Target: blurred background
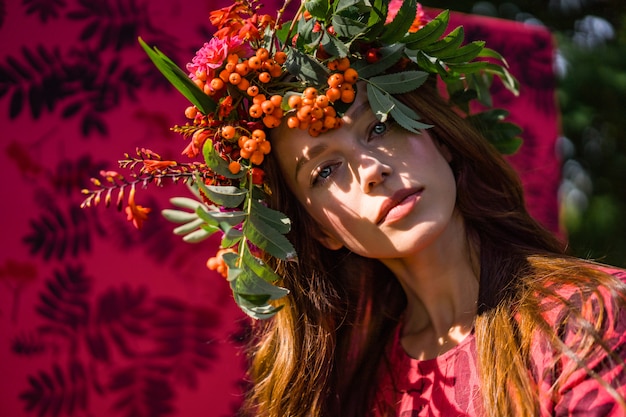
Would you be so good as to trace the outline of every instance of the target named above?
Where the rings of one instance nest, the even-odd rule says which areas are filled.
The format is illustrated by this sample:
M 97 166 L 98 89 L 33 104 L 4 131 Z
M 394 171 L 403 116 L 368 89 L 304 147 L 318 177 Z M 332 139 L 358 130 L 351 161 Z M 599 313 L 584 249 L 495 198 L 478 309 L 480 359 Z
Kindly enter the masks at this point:
M 469 2 L 465 0 L 434 0 L 429 5 L 475 14 L 491 16 L 547 27 L 555 36 L 558 54 L 556 61 L 558 100 L 562 116 L 562 135 L 559 139 L 557 149 L 562 160 L 562 183 L 559 191 L 560 215 L 563 230 L 567 234 L 571 253 L 622 267 L 626 265 L 626 3 L 622 0 L 522 0 Z

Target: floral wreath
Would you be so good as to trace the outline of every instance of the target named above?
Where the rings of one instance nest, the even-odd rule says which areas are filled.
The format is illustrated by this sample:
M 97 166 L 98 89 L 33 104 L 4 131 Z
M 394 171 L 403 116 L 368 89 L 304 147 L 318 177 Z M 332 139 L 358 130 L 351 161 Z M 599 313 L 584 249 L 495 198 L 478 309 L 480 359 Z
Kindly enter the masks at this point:
M 297 262 L 297 255 L 286 235 L 290 229 L 290 218 L 268 207 L 263 201 L 271 192 L 266 185 L 262 162 L 272 148 L 265 132 L 285 122 L 289 127 L 306 130 L 314 137 L 341 126 L 343 114 L 355 99 L 357 81 L 364 83 L 371 109 L 381 121 L 391 118 L 406 130 L 414 132 L 432 127 L 421 122 L 419 115 L 393 96 L 418 89 L 432 73 L 445 83 L 448 100 L 465 114 L 469 120 L 480 125 L 487 138 L 503 153 L 514 153 L 521 144 L 519 127 L 502 120 L 509 114 L 501 109 L 492 109 L 489 88 L 494 77 L 499 78 L 507 89 L 517 94 L 518 84 L 508 71 L 503 57 L 480 41 L 464 44 L 464 28 L 458 27 L 445 35 L 450 14 L 446 10 L 428 22 L 417 0 L 303 0 L 292 21 L 283 21 L 287 0 L 275 19 L 266 14 L 259 14 L 257 0 L 236 0 L 233 5 L 211 12 L 210 21 L 218 29 L 183 70 L 156 48 L 151 48 L 140 38 L 140 44 L 159 70 L 192 104 L 184 111 L 188 123 L 171 128 L 189 141 L 183 153 L 191 162 L 164 161 L 157 153 L 143 149 L 119 162 L 120 167 L 130 171 L 128 178 L 115 171 L 102 171 L 100 179 L 91 179 L 96 188 L 82 191 L 87 196 L 81 206 L 110 205 L 115 193 L 117 209 L 122 210 L 125 190 L 130 187 L 125 212 L 136 228 L 140 228 L 151 210 L 135 203 L 136 188 L 151 183 L 161 186 L 167 181 L 186 183 L 197 198 L 177 197 L 170 200 L 177 209 L 163 209 L 164 218 L 180 225 L 173 230 L 189 243 L 200 242 L 217 232 L 222 232 L 220 250 L 208 259 L 207 266 L 228 278 L 235 300 L 242 310 L 253 318 L 269 318 L 283 307 L 273 302 L 289 292 L 276 284 L 281 278 L 263 261 L 269 256 Z M 489 110 L 470 115 L 470 102 L 476 99 Z

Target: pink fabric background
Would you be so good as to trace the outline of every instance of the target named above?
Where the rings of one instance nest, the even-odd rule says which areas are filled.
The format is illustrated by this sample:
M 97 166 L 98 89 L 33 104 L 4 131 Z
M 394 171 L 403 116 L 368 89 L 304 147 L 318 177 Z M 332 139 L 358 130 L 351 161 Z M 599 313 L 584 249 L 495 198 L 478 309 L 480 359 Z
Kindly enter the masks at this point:
M 156 72 L 136 43 L 139 35 L 184 66 L 208 35 L 208 12 L 228 2 L 167 0 L 144 2 L 137 0 L 0 1 L 0 97 L 2 189 L 0 284 L 0 416 L 233 416 L 241 399 L 244 359 L 240 349 L 248 323 L 232 302 L 226 282 L 203 267 L 214 241 L 200 245 L 187 245 L 171 233 L 173 226 L 157 215 L 159 210 L 168 206 L 167 198 L 181 189 L 168 188 L 150 195 L 138 192 L 138 201 L 155 209 L 144 229 L 138 232 L 112 209 L 79 210 L 81 188 L 88 186 L 86 179 L 104 168 L 115 169 L 113 162 L 137 147 L 157 148 L 165 158 L 177 156 L 184 146 L 182 139 L 168 131 L 170 126 L 182 122 L 185 102 Z M 558 133 L 558 118 L 554 100 L 553 48 L 550 34 L 541 29 L 469 16 L 454 15 L 454 24 L 464 22 L 470 39 L 488 39 L 488 45 L 505 53 L 514 73 L 524 85 L 521 99 L 503 93 L 498 100 L 513 111 L 515 121 L 524 127 L 526 142 L 521 153 L 511 159 L 523 176 L 532 213 L 554 231 L 558 231 L 556 195 L 560 168 L 554 154 L 554 143 Z M 276 1 L 264 2 L 268 10 L 275 9 Z

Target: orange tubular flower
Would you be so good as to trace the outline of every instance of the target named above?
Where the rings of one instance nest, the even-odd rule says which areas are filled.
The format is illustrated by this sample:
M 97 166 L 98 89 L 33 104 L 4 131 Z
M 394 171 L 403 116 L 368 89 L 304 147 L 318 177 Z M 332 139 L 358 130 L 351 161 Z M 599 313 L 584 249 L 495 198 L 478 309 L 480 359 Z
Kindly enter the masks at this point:
M 147 173 L 151 173 L 157 171 L 165 169 L 168 167 L 176 165 L 175 161 L 148 160 L 147 160 L 143 161 L 144 166 L 143 171 Z
M 151 210 L 151 208 L 147 208 L 139 205 L 136 205 L 134 197 L 135 197 L 135 187 L 133 183 L 128 199 L 128 205 L 125 209 L 125 213 L 127 214 L 127 220 L 132 222 L 135 228 L 139 230 L 141 229 L 145 220 L 147 220 L 148 214 Z

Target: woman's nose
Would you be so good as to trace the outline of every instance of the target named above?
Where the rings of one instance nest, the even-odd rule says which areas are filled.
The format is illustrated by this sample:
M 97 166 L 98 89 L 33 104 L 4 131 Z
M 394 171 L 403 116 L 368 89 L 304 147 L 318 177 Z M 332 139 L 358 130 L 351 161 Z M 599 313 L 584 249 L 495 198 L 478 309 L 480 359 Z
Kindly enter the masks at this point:
M 361 158 L 358 170 L 362 191 L 365 193 L 369 193 L 378 185 L 384 182 L 387 176 L 389 176 L 392 172 L 392 168 L 388 165 L 384 163 L 374 156 L 368 155 Z

